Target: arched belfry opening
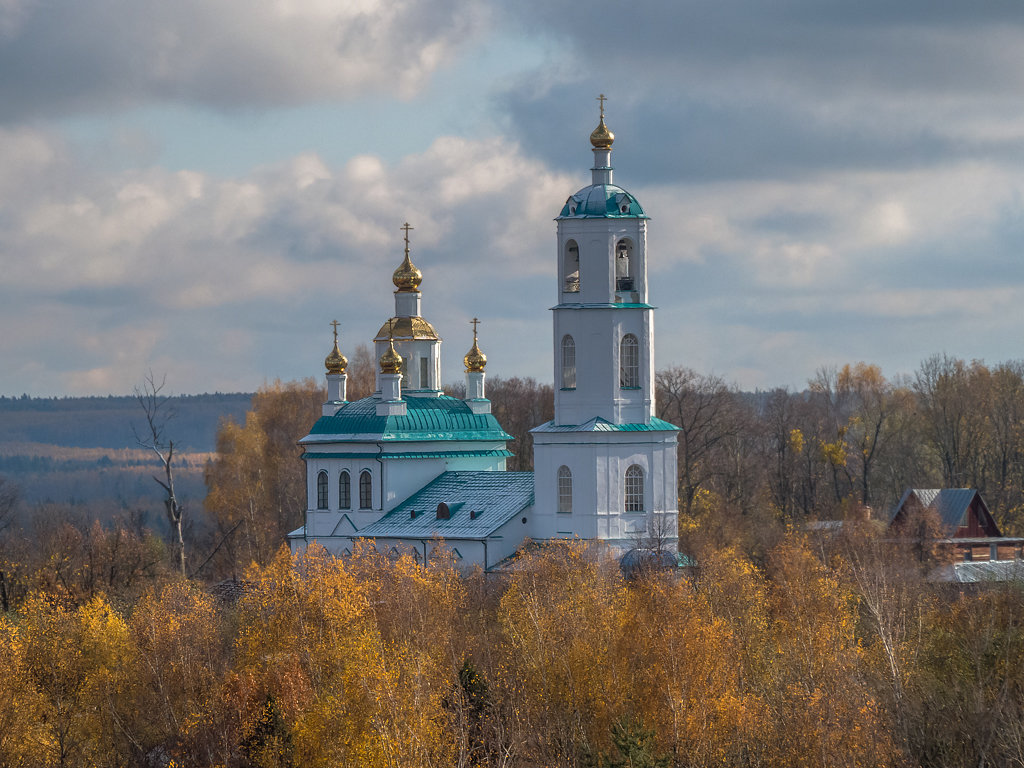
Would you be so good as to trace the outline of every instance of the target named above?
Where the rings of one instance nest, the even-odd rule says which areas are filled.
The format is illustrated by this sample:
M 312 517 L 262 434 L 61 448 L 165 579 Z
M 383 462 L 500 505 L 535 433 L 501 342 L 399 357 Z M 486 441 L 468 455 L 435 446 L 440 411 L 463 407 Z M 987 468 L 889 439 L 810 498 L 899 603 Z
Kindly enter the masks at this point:
M 579 248 L 576 240 L 570 239 L 565 244 L 563 261 L 564 265 L 564 284 L 563 291 L 569 293 L 578 293 L 580 290 L 580 267 Z
M 637 290 L 637 274 L 634 245 L 632 240 L 628 238 L 620 238 L 615 245 L 615 264 L 616 292 L 632 292 Z

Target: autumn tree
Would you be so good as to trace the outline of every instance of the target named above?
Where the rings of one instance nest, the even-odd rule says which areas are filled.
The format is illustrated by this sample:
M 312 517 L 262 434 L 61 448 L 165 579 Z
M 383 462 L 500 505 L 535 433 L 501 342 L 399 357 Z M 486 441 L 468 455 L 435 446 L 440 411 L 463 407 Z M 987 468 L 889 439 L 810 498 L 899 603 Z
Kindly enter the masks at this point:
M 513 688 L 506 694 L 514 696 L 524 760 L 534 764 L 578 766 L 584 754 L 594 754 L 606 748 L 611 726 L 620 713 L 619 703 L 625 688 L 621 666 L 614 650 L 614 638 L 621 615 L 624 593 L 616 562 L 605 559 L 599 551 L 577 544 L 564 544 L 533 553 L 523 558 L 501 599 L 499 617 L 509 646 Z
M 127 628 L 123 620 L 100 595 L 78 608 L 71 608 L 45 595 L 32 594 L 21 612 L 20 633 L 22 669 L 38 695 L 29 700 L 42 726 L 40 750 L 44 756 L 43 764 L 62 766 L 80 766 L 118 763 L 117 755 L 124 754 L 123 737 L 107 703 L 117 696 L 124 681 L 120 672 L 127 667 L 130 651 Z
M 972 373 L 976 383 L 982 366 L 978 361 L 969 366 L 962 361 L 943 354 L 930 357 L 922 363 L 915 376 L 914 389 L 924 421 L 927 438 L 941 466 L 944 487 L 972 486 L 972 469 L 976 464 L 984 429 L 983 393 L 976 387 L 973 392 L 971 387 Z
M 897 407 L 897 393 L 881 372 L 880 367 L 860 362 L 852 366 L 847 364 L 838 369 L 824 367 L 810 383 L 810 390 L 821 398 L 825 406 L 829 434 L 822 442 L 822 449 L 834 472 L 843 474 L 850 487 L 849 491 L 858 494 L 860 504 L 869 507 L 875 503 L 872 481 L 875 468 L 892 433 L 893 413 Z M 846 493 L 846 486 L 836 483 L 836 498 L 841 501 Z
M 740 429 L 734 411 L 734 395 L 721 378 L 714 376 L 703 376 L 690 369 L 677 366 L 660 371 L 656 375 L 657 416 L 679 426 L 678 464 L 681 510 L 687 517 L 692 516 L 695 497 L 700 490 L 707 487 L 710 480 L 722 471 L 722 462 L 716 455 L 720 446 Z
M 554 399 L 552 386 L 538 383 L 535 379 L 518 377 L 504 378 L 498 376 L 488 379 L 486 395 L 491 402 L 491 411 L 505 431 L 513 437 L 508 449 L 515 455 L 508 459 L 507 466 L 510 471 L 533 471 L 533 457 L 531 429 L 554 418 Z M 460 398 L 465 397 L 465 384 L 461 382 L 448 385 L 445 390 L 451 395 Z
M 123 699 L 117 713 L 124 732 L 130 734 L 138 759 L 150 759 L 153 754 L 163 754 L 191 765 L 213 765 L 224 762 L 233 747 L 232 740 L 237 730 L 234 707 L 221 704 L 228 673 L 228 646 L 222 634 L 222 618 L 213 598 L 193 582 L 177 580 L 157 589 L 151 589 L 138 601 L 130 617 L 129 629 L 133 647 L 130 670 L 133 686 L 130 696 Z
M 349 401 L 355 401 L 371 395 L 376 389 L 376 383 L 377 362 L 368 344 L 360 343 L 351 356 L 347 370 L 346 395 Z
M 207 496 L 204 505 L 216 524 L 216 533 L 207 562 L 213 562 L 210 572 L 239 576 L 249 562 L 268 563 L 284 539 L 286 533 L 301 524 L 306 498 L 305 472 L 298 443 L 319 416 L 325 393 L 313 379 L 285 383 L 278 382 L 262 387 L 256 394 L 243 426 L 229 420 L 222 422 L 217 437 L 217 457 L 206 469 Z

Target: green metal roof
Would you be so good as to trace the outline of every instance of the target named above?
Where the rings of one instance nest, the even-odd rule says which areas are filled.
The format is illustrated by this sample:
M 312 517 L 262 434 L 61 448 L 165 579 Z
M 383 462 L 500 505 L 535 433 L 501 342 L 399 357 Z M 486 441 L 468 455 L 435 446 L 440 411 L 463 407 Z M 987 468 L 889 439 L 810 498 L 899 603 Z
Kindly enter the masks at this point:
M 513 439 L 501 427 L 496 418 L 490 414 L 474 414 L 466 403 L 456 398 L 444 395 L 436 397 L 406 397 L 407 414 L 400 416 L 378 416 L 376 412 L 377 400 L 371 397 L 345 404 L 332 416 L 321 417 L 313 426 L 308 436 L 300 440 L 301 444 L 330 442 L 403 441 L 505 441 Z
M 607 303 L 577 303 L 565 303 L 559 304 L 551 308 L 552 310 L 561 309 L 570 309 L 574 310 L 591 309 L 656 309 L 655 306 L 645 303 L 627 303 L 623 302 Z
M 485 538 L 533 504 L 533 472 L 445 472 L 372 524 L 360 530 L 356 535 L 368 538 L 393 538 L 416 539 L 442 538 L 447 540 Z M 450 518 L 437 520 L 437 507 L 442 502 L 448 505 Z
M 678 431 L 679 427 L 655 417 L 651 418 L 650 423 L 635 423 L 615 424 L 599 417 L 597 417 L 581 425 L 556 425 L 554 421 L 548 422 L 529 431 L 534 432 L 641 432 L 664 431 Z
M 648 218 L 637 200 L 629 192 L 613 184 L 594 184 L 580 190 L 568 198 L 560 214 L 557 219 L 576 218 Z
M 337 451 L 323 452 L 307 452 L 302 455 L 302 459 L 346 459 L 353 458 L 368 459 L 422 459 L 445 458 L 474 458 L 479 457 L 490 458 L 513 457 L 513 453 L 505 449 L 495 449 L 493 450 L 426 452 L 409 451 L 405 452 L 341 452 Z

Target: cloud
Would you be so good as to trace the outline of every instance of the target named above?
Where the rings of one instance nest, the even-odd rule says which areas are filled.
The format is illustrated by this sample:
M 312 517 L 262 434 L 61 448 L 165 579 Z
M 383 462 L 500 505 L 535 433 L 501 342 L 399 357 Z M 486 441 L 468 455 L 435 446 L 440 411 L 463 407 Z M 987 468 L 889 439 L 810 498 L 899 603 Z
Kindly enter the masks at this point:
M 0 324 L 15 330 L 0 337 L 0 352 L 7 362 L 0 376 L 0 392 L 84 393 L 128 392 L 149 367 L 167 371 L 169 384 L 179 391 L 256 388 L 265 378 L 319 375 L 329 336 L 328 320 L 339 318 L 347 350 L 370 339 L 393 308 L 391 274 L 402 257 L 400 224 L 411 221 L 414 260 L 424 270 L 425 312 L 452 341 L 446 352 L 451 380 L 460 377 L 455 362 L 471 337 L 463 321 L 478 313 L 488 321 L 506 317 L 522 320 L 524 292 L 534 293 L 554 267 L 546 257 L 551 215 L 557 212 L 568 183 L 502 140 L 438 139 L 422 153 L 391 164 L 368 155 L 333 168 L 309 153 L 232 180 L 150 166 L 110 176 L 89 166 L 52 135 L 22 129 L 0 132 L 0 147 L 26 147 L 17 175 L 3 179 L 0 227 Z M 544 328 L 547 302 L 539 294 L 526 323 Z
M 796 178 L 822 172 L 855 169 L 914 169 L 948 161 L 996 158 L 1019 167 L 1024 130 L 1019 107 L 1024 67 L 1024 6 L 993 0 L 955 9 L 951 3 L 851 3 L 798 0 L 772 4 L 739 2 L 630 5 L 601 1 L 588 5 L 586 14 L 560 3 L 519 2 L 506 9 L 518 25 L 550 40 L 551 59 L 537 71 L 526 73 L 501 96 L 524 146 L 537 146 L 548 163 L 560 168 L 578 153 L 578 139 L 593 127 L 595 107 L 591 99 L 600 91 L 609 95 L 609 124 L 619 137 L 620 159 L 651 182 Z M 579 126 L 552 141 L 548 137 L 551 125 Z
M 487 25 L 485 6 L 466 0 L 353 0 L 345 3 L 284 0 L 254 3 L 247 0 L 179 0 L 169 3 L 128 0 L 4 0 L 0 10 L 0 122 L 91 113 L 152 102 L 189 103 L 219 109 L 252 108 L 303 103 L 380 92 L 404 98 L 412 96 L 437 69 L 449 62 L 456 51 L 480 35 Z

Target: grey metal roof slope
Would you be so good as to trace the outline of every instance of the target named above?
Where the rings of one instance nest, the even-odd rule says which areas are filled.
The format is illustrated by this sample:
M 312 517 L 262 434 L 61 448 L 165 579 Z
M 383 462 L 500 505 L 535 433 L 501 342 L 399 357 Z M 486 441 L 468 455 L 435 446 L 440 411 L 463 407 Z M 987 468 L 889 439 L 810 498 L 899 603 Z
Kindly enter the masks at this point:
M 965 584 L 1007 582 L 1011 581 L 1024 582 L 1024 561 L 1018 560 L 1000 560 L 996 561 L 973 561 L 952 563 L 941 567 L 932 572 L 929 577 L 931 581 L 960 583 Z
M 975 489 L 943 489 L 939 491 L 930 505 L 937 511 L 944 526 L 954 530 L 965 523 L 965 519 L 969 506 L 977 493 Z
M 469 471 L 459 472 L 451 471 L 443 473 L 374 523 L 359 531 L 358 536 L 368 538 L 395 538 L 418 539 L 441 538 L 447 540 L 484 538 L 533 504 L 533 472 Z M 448 505 L 450 515 L 449 519 L 436 519 L 437 509 L 442 502 Z
M 953 489 L 907 489 L 890 516 L 891 523 L 913 495 L 923 507 L 935 510 L 938 515 L 943 526 L 948 531 L 953 532 L 964 523 L 970 504 L 978 493 L 977 489 L 963 488 Z M 982 500 L 982 505 L 987 511 L 987 507 Z

